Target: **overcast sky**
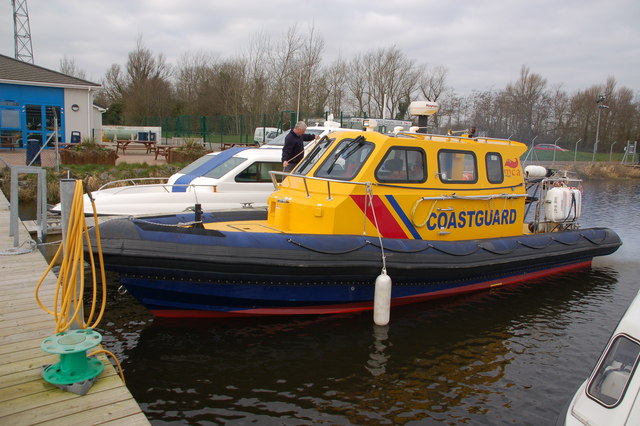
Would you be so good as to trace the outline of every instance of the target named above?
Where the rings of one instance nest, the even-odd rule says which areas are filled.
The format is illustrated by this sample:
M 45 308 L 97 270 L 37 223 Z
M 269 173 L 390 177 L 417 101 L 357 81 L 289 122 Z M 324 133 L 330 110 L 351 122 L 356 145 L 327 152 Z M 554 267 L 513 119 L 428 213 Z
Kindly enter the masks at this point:
M 114 63 L 125 65 L 128 53 L 135 48 L 138 36 L 142 34 L 143 44 L 156 54 L 163 53 L 169 63 L 175 66 L 183 53 L 207 52 L 222 58 L 229 58 L 247 49 L 252 38 L 259 34 L 278 41 L 293 24 L 304 35 L 312 24 L 325 43 L 326 66 L 339 56 L 345 57 L 379 48 L 396 46 L 417 63 L 447 67 L 449 84 L 460 96 L 475 90 L 503 89 L 506 84 L 517 80 L 522 64 L 545 78 L 551 86 L 560 84 L 570 93 L 604 83 L 609 76 L 615 77 L 619 87 L 625 86 L 638 93 L 640 89 L 640 0 L 393 0 L 316 1 L 304 0 L 179 0 L 28 0 L 28 4 L 34 60 L 37 65 L 57 70 L 62 56 L 74 59 L 78 67 L 86 72 L 87 79 L 99 83 L 108 67 Z M 11 0 L 0 0 L 0 53 L 14 57 L 13 23 Z

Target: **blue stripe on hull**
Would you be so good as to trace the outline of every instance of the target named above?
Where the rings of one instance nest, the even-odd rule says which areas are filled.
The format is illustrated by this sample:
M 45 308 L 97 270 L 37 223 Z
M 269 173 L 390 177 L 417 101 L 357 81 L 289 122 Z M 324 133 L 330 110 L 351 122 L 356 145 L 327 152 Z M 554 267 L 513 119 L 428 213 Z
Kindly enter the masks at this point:
M 372 308 L 375 276 L 371 280 L 371 284 L 363 285 L 339 284 L 279 285 L 197 283 L 185 281 L 160 281 L 153 279 L 123 276 L 121 280 L 127 289 L 143 304 L 156 315 L 163 316 L 162 311 L 172 312 L 170 316 L 206 316 L 197 312 L 243 313 L 251 315 L 264 314 L 312 314 L 350 312 Z M 513 275 L 487 280 L 480 279 L 454 283 L 423 285 L 394 285 L 392 291 L 393 304 L 398 305 L 418 302 L 430 299 L 486 289 L 492 287 L 511 284 L 590 265 L 590 259 L 578 262 L 539 270 L 522 271 Z

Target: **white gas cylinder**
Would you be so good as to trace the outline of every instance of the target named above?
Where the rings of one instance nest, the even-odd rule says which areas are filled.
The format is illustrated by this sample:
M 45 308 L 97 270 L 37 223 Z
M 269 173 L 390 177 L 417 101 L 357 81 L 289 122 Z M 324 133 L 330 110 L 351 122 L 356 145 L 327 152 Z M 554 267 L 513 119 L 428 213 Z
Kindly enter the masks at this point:
M 574 221 L 580 217 L 581 209 L 581 193 L 577 188 L 559 187 L 554 187 L 547 192 L 545 214 L 547 220 L 554 222 Z

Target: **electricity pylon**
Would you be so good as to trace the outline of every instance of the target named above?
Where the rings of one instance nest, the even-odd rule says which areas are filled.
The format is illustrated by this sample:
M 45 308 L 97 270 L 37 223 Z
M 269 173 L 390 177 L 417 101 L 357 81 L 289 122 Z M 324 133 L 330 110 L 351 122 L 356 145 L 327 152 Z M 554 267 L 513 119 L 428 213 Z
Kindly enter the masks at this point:
M 29 20 L 27 4 L 27 0 L 12 0 L 14 24 L 14 35 L 15 57 L 18 60 L 25 62 L 34 63 L 32 49 L 32 45 Z

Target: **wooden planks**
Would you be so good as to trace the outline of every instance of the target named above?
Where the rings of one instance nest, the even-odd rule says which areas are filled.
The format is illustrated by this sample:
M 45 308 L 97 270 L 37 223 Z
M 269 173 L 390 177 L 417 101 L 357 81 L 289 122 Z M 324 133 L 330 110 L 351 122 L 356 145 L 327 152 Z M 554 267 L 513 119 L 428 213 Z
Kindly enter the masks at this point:
M 39 307 L 35 299 L 35 287 L 48 265 L 38 250 L 31 253 L 16 255 L 0 255 L 0 424 L 15 425 L 45 424 L 52 425 L 86 424 L 149 425 L 148 421 L 113 367 L 103 354 L 97 355 L 106 367 L 87 394 L 82 396 L 61 390 L 41 378 L 41 366 L 58 362 L 60 357 L 42 351 L 39 346 L 43 340 L 54 333 L 55 325 L 53 318 Z M 9 237 L 9 217 L 8 202 L 0 191 L 0 252 L 13 247 L 13 237 Z M 51 309 L 55 292 L 56 276 L 50 273 L 44 281 L 39 294 L 44 304 Z M 27 241 L 28 235 L 25 227 L 20 226 L 20 241 Z

